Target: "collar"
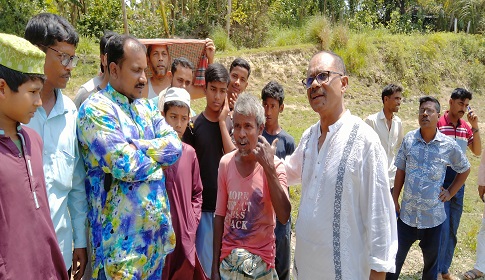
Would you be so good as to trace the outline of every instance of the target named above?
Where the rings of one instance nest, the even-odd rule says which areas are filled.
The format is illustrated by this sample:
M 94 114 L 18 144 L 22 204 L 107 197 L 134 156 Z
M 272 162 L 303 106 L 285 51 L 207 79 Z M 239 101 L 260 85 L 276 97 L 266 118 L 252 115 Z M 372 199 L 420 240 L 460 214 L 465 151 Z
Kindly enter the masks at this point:
M 351 115 L 350 111 L 347 109 L 337 121 L 333 124 L 328 127 L 329 131 L 328 134 L 333 134 L 337 132 Z M 317 137 L 320 137 L 321 135 L 321 130 L 320 121 L 318 121 L 317 126 Z
M 17 123 L 17 132 L 20 133 L 22 129 L 22 125 L 19 123 Z M 2 129 L 0 129 L 0 136 L 5 136 L 5 131 Z
M 105 89 L 101 91 L 103 94 L 113 102 L 117 104 L 122 108 L 129 110 L 131 102 L 132 104 L 133 102 L 134 101 L 130 99 L 117 91 L 108 83 Z
M 436 128 L 436 133 L 434 137 L 428 144 L 434 142 L 434 141 L 439 142 L 441 142 L 445 140 L 444 137 L 447 137 L 439 131 L 440 130 Z M 416 131 L 415 136 L 417 140 L 422 142 L 426 144 L 426 143 L 422 137 L 421 132 L 420 134 L 420 129 L 419 127 Z
M 454 127 L 454 124 L 450 121 L 448 117 L 449 111 L 448 109 L 443 115 L 444 118 L 448 126 L 449 125 L 450 125 Z M 462 125 L 461 122 L 461 118 L 459 118 L 457 124 L 456 128 L 457 127 L 460 127 Z
M 383 120 L 387 120 L 384 113 L 384 110 L 382 110 L 377 113 L 377 118 Z M 391 119 L 393 121 L 395 119 L 396 115 L 394 113 Z

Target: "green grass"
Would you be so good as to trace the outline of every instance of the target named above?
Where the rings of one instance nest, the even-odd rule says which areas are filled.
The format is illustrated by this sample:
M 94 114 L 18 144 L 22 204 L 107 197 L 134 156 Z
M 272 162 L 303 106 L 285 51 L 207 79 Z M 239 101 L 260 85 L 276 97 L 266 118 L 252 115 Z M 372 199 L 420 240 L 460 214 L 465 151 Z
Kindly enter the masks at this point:
M 339 42 L 337 52 L 343 56 L 349 69 L 349 87 L 345 96 L 345 105 L 353 114 L 363 118 L 380 110 L 382 105 L 380 92 L 387 83 L 394 82 L 400 83 L 405 87 L 404 99 L 398 116 L 403 120 L 404 130 L 407 132 L 418 127 L 417 119 L 418 97 L 427 94 L 431 94 L 439 99 L 443 108 L 447 109 L 449 96 L 454 87 L 466 87 L 472 89 L 474 96 L 471 105 L 479 116 L 481 132 L 485 131 L 485 98 L 483 94 L 485 90 L 485 39 L 480 36 L 446 33 L 403 35 L 392 35 L 384 30 L 377 30 L 362 34 L 350 34 L 346 40 L 341 33 L 333 38 Z M 305 92 L 299 81 L 304 78 L 310 57 L 321 48 L 321 44 L 306 43 L 293 46 L 274 46 L 258 49 L 217 52 L 215 61 L 228 66 L 235 57 L 243 57 L 249 61 L 253 70 L 249 80 L 247 91 L 259 96 L 264 85 L 271 80 L 275 80 L 282 84 L 285 90 L 285 110 L 280 116 L 280 122 L 284 129 L 290 133 L 298 143 L 304 130 L 318 121 L 318 117 L 309 107 Z M 475 257 L 476 235 L 479 229 L 484 205 L 478 197 L 476 189 L 477 171 L 480 159 L 468 153 L 472 166 L 465 192 L 465 207 L 459 232 L 459 240 L 451 270 L 454 275 L 460 275 L 473 266 Z M 98 68 L 97 47 L 90 47 L 84 44 L 82 49 L 92 50 L 80 54 L 82 63 L 74 70 L 72 79 L 64 92 L 71 97 L 75 94 L 80 85 L 96 75 Z M 422 268 L 421 250 L 414 246 L 403 269 L 401 279 L 420 279 Z M 295 186 L 290 188 L 293 223 L 296 219 L 302 186 Z M 205 99 L 192 101 L 192 106 L 196 112 L 202 111 L 205 106 Z M 339 33 L 333 29 L 333 34 Z

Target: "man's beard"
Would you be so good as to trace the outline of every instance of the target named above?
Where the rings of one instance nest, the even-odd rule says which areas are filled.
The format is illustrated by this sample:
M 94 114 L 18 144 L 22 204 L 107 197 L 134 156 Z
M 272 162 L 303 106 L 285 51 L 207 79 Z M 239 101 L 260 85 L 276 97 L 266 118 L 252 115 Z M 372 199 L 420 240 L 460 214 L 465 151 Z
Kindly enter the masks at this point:
M 164 77 L 167 73 L 167 68 L 165 67 L 159 70 L 159 69 L 156 68 L 158 67 L 152 67 L 153 70 L 152 71 L 154 77 Z

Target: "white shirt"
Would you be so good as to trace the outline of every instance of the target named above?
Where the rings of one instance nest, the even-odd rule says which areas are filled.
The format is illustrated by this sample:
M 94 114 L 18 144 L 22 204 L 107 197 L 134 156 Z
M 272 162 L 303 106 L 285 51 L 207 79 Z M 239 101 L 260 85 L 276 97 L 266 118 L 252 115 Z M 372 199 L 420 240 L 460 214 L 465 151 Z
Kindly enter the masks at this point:
M 43 107 L 39 107 L 30 122 L 27 126 L 35 130 L 42 138 L 44 143 L 43 158 L 43 165 L 51 216 L 59 245 L 66 265 L 66 270 L 72 266 L 72 245 L 74 241 L 74 248 L 86 248 L 86 226 L 87 201 L 84 183 L 85 175 L 84 164 L 79 152 L 76 130 L 77 111 L 73 102 L 67 97 L 62 94 L 60 90 L 56 90 L 57 100 L 48 117 Z
M 387 124 L 387 120 L 383 111 L 378 112 L 378 113 L 368 116 L 365 120 L 366 123 L 371 126 L 378 135 L 381 143 L 387 155 L 388 165 L 388 173 L 390 188 L 394 188 L 394 181 L 397 168 L 394 164 L 396 155 L 402 142 L 404 135 L 401 119 L 398 116 L 394 115 L 391 121 L 391 125 L 390 130 Z
M 81 86 L 73 100 L 73 101 L 77 108 L 79 108 L 84 101 L 88 98 L 90 94 L 94 93 L 100 90 L 99 87 L 103 81 L 103 77 L 101 76 L 96 76 Z
M 305 131 L 297 148 L 293 154 L 285 159 L 285 164 L 289 185 L 302 183 L 302 193 L 296 225 L 295 272 L 299 279 L 329 279 L 368 279 L 371 270 L 390 272 L 395 272 L 395 257 L 398 249 L 396 221 L 394 206 L 388 185 L 387 160 L 376 133 L 358 117 L 351 115 L 348 110 L 337 122 L 330 127 L 322 147 L 318 150 L 318 139 L 320 135 L 320 121 Z M 345 149 L 350 138 L 354 140 L 351 148 Z M 347 162 L 343 160 L 343 153 L 348 153 Z M 355 125 L 356 131 L 351 133 Z

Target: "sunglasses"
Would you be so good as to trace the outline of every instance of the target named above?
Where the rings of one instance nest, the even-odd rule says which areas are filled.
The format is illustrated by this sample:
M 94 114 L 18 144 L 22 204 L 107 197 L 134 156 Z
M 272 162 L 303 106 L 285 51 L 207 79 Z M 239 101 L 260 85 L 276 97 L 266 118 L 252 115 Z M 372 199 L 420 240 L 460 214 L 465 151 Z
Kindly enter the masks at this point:
M 316 77 L 309 77 L 301 81 L 304 87 L 307 89 L 311 88 L 311 84 L 312 85 L 314 80 L 316 80 L 318 84 L 318 85 L 322 85 L 323 83 L 327 83 L 331 74 L 336 74 L 340 76 L 344 76 L 344 74 L 338 72 L 330 71 L 324 71 L 314 76 Z
M 60 54 L 61 56 L 61 64 L 65 67 L 66 67 L 71 63 L 72 67 L 76 67 L 79 57 L 75 55 L 71 56 L 68 54 L 57 50 L 51 47 L 42 45 L 42 46 L 50 49 Z

